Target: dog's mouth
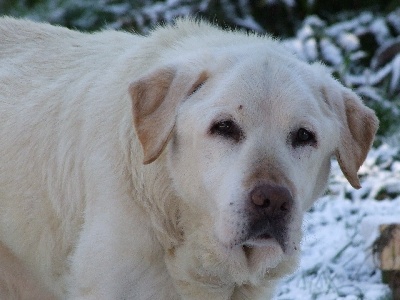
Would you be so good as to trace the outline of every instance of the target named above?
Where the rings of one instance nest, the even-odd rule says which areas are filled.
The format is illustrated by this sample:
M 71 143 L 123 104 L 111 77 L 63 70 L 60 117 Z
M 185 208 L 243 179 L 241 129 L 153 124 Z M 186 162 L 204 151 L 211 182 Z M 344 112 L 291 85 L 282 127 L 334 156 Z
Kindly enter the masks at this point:
M 218 232 L 215 238 L 220 241 L 223 246 L 233 250 L 240 248 L 274 248 L 279 247 L 284 252 L 286 251 L 289 243 L 289 225 L 285 222 L 277 222 L 273 220 L 264 219 L 259 222 L 244 222 L 233 227 L 225 227 L 231 229 L 226 231 Z
M 266 264 L 270 268 L 274 268 L 279 262 L 284 252 L 284 246 L 275 238 L 269 233 L 263 233 L 256 236 L 252 237 L 248 239 L 241 245 L 241 249 L 243 252 L 251 269 L 256 270 L 258 267 Z
M 287 227 L 281 227 L 277 228 L 268 226 L 262 228 L 258 227 L 254 227 L 250 230 L 248 235 L 243 239 L 241 245 L 244 247 L 248 247 L 252 248 L 263 247 L 275 246 L 278 244 L 285 253 L 287 242 Z
M 268 233 L 263 233 L 257 236 L 253 237 L 252 237 L 246 240 L 243 244 L 244 247 L 264 247 L 270 245 L 272 242 L 277 241 Z

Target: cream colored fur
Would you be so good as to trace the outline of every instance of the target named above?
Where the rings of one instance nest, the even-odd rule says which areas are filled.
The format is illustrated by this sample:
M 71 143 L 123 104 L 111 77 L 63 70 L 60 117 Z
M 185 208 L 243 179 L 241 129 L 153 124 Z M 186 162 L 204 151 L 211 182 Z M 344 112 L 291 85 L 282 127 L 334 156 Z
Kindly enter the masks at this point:
M 278 42 L 265 37 L 221 30 L 206 23 L 180 19 L 176 25 L 157 29 L 146 37 L 114 31 L 87 34 L 49 25 L 2 17 L 0 21 L 0 247 L 0 299 L 7 299 L 69 299 L 267 299 L 272 296 L 276 280 L 295 269 L 300 248 L 302 215 L 325 189 L 331 156 L 336 154 L 342 169 L 352 185 L 359 188 L 357 172 L 370 147 L 377 128 L 377 119 L 355 94 L 335 81 L 322 66 L 304 64 L 290 54 Z M 248 241 L 237 242 L 246 226 L 246 208 L 249 191 L 261 181 L 283 186 L 291 193 L 294 202 L 290 220 L 287 224 L 287 246 L 285 250 L 272 238 L 249 247 Z M 211 133 L 210 129 L 216 122 L 232 118 L 244 132 L 240 142 Z M 292 146 L 293 132 L 303 127 L 315 132 L 316 145 Z

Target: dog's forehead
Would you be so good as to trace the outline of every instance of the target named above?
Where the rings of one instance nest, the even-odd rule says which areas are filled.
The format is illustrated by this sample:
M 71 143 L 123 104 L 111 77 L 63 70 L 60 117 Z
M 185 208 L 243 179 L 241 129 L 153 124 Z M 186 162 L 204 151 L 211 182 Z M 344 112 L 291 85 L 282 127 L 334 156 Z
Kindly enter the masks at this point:
M 317 72 L 311 67 L 301 62 L 297 62 L 292 58 L 285 60 L 285 56 L 264 54 L 253 57 L 249 57 L 235 64 L 223 74 L 223 82 L 220 89 L 220 95 L 216 100 L 220 105 L 224 105 L 242 114 L 250 115 L 253 119 L 257 117 L 269 119 L 272 115 L 275 121 L 277 115 L 282 116 L 287 115 L 287 116 L 303 114 L 312 115 L 316 112 L 315 116 L 319 114 L 319 107 L 322 101 L 317 82 L 319 81 Z

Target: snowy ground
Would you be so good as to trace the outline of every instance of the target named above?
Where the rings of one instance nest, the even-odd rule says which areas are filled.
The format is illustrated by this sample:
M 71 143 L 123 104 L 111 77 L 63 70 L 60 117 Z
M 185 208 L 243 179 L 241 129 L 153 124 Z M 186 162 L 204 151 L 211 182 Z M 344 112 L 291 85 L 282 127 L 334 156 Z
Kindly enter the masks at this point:
M 400 150 L 384 145 L 372 150 L 360 172 L 363 188 L 355 191 L 346 181 L 335 160 L 333 163 L 329 189 L 327 195 L 318 200 L 310 212 L 306 215 L 303 227 L 305 232 L 302 245 L 302 260 L 299 270 L 293 275 L 283 280 L 277 292 L 276 300 L 307 300 L 311 299 L 330 300 L 344 299 L 349 300 L 363 299 L 370 300 L 376 300 L 391 299 L 389 288 L 381 280 L 381 273 L 374 263 L 371 252 L 371 245 L 377 235 L 375 227 L 370 224 L 377 219 L 381 219 L 391 222 L 400 222 Z

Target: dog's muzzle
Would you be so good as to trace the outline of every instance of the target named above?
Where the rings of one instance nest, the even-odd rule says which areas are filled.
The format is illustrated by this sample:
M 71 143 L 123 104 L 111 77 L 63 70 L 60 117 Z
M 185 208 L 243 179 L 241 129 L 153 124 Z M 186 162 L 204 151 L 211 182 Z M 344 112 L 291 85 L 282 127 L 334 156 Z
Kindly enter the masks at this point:
M 287 242 L 288 228 L 289 223 L 294 201 L 290 192 L 286 187 L 279 185 L 263 184 L 256 187 L 250 192 L 247 206 L 248 214 L 248 221 L 246 241 L 244 244 L 255 246 L 264 244 L 263 242 L 275 239 L 280 245 L 285 252 Z

